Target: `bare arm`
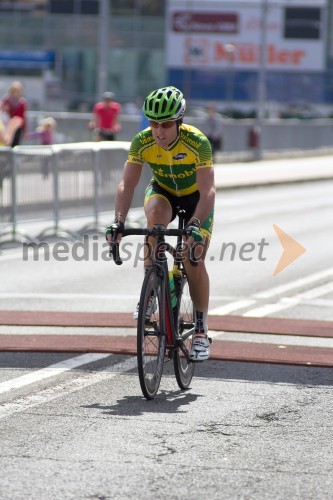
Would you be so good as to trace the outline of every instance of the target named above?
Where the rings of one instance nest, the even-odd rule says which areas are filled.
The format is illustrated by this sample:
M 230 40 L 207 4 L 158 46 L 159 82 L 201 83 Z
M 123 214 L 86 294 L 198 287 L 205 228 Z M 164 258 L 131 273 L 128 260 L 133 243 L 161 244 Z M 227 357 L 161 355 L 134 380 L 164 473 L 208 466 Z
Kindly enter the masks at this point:
M 23 120 L 21 117 L 17 117 L 15 116 L 8 121 L 7 127 L 2 130 L 0 130 L 0 139 L 5 145 L 9 145 L 11 144 L 14 137 L 15 133 L 20 126 L 21 128 L 23 124 Z
M 0 127 L 0 143 L 2 143 L 5 145 L 9 144 L 7 142 L 7 135 L 5 133 L 4 128 L 3 131 Z
M 131 205 L 135 189 L 140 179 L 142 170 L 142 166 L 128 162 L 126 162 L 125 165 L 122 179 L 118 186 L 115 205 L 115 216 L 122 222 L 124 222 Z
M 192 216 L 198 218 L 202 222 L 208 217 L 210 213 L 214 206 L 215 198 L 215 193 L 214 168 L 202 168 L 197 171 L 196 177 L 198 188 L 200 195 L 200 199 L 197 205 L 195 212 Z

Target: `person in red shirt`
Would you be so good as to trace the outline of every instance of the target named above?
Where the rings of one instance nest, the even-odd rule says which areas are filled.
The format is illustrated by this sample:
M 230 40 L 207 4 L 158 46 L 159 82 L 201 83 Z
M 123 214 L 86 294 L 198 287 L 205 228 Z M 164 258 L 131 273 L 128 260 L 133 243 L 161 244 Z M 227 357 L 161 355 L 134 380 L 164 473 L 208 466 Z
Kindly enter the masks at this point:
M 26 100 L 23 96 L 23 88 L 22 84 L 18 81 L 14 81 L 9 87 L 7 95 L 4 96 L 0 104 L 0 110 L 5 113 L 10 117 L 8 118 L 18 117 L 22 119 L 22 124 L 16 131 L 10 145 L 12 147 L 19 145 L 27 128 L 26 114 L 27 108 L 27 104 Z
M 110 141 L 115 140 L 116 134 L 121 128 L 119 121 L 119 116 L 121 112 L 121 108 L 120 104 L 114 101 L 114 94 L 111 92 L 105 92 L 103 95 L 103 101 L 96 103 L 93 109 L 94 119 L 89 123 L 89 128 L 95 131 L 97 140 L 102 141 Z

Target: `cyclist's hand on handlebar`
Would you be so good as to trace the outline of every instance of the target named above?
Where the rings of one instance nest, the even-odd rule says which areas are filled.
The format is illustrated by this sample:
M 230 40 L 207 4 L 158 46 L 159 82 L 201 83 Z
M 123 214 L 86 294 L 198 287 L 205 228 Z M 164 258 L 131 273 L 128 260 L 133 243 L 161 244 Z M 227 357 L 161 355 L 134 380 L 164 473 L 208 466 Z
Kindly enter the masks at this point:
M 110 246 L 110 256 L 112 256 L 114 262 L 118 265 L 123 264 L 119 254 L 119 245 L 123 232 L 124 234 L 125 227 L 124 222 L 121 222 L 116 218 L 114 223 L 106 228 L 106 238 Z
M 115 243 L 119 244 L 123 233 L 124 233 L 125 227 L 124 223 L 119 221 L 116 218 L 115 221 L 112 225 L 106 227 L 106 239 L 110 244 Z
M 202 233 L 200 229 L 200 222 L 197 218 L 192 218 L 186 226 L 184 232 L 186 236 L 187 242 L 190 246 L 193 242 L 197 243 L 201 242 L 204 238 Z

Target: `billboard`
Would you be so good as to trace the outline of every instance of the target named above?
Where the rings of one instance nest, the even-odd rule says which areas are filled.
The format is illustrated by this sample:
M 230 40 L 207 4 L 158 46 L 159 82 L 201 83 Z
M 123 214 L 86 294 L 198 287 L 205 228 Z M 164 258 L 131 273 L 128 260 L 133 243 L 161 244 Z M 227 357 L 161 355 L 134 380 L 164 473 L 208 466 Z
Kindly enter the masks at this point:
M 289 72 L 319 72 L 325 70 L 325 25 L 324 2 L 318 0 L 295 2 L 290 6 L 291 2 L 275 2 L 236 0 L 229 2 L 223 1 L 169 0 L 167 14 L 167 68 L 181 69 L 185 68 L 215 70 L 226 68 L 232 63 L 234 69 L 249 71 L 257 70 L 260 63 L 260 54 L 261 28 L 263 16 L 263 7 L 267 6 L 265 33 L 266 38 L 265 63 L 267 70 Z
M 0 50 L 0 68 L 25 69 L 50 69 L 54 67 L 55 59 L 55 51 L 39 50 L 40 51 L 32 50 L 20 51 L 16 50 Z

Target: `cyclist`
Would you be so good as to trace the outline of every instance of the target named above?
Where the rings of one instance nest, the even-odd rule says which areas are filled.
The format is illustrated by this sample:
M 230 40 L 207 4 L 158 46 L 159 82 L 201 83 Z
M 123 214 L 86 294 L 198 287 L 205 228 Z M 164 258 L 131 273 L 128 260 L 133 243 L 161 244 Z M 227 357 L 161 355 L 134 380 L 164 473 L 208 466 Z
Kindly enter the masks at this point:
M 176 216 L 176 206 L 185 209 L 189 215 L 186 228 L 189 236 L 186 242 L 188 248 L 200 241 L 200 258 L 197 266 L 192 266 L 186 257 L 184 263 L 188 277 L 191 297 L 195 308 L 195 327 L 190 356 L 192 360 L 203 361 L 209 358 L 210 348 L 207 320 L 209 297 L 209 279 L 204 260 L 212 232 L 215 194 L 214 175 L 211 146 L 206 136 L 197 128 L 183 123 L 186 102 L 181 91 L 172 86 L 155 90 L 149 94 L 144 103 L 143 110 L 150 126 L 136 135 L 131 144 L 128 159 L 125 165 L 122 179 L 118 187 L 115 206 L 115 229 L 107 228 L 107 239 L 111 239 L 110 233 L 116 232 L 118 243 L 124 230 L 126 216 L 130 208 L 134 191 L 139 181 L 143 165 L 146 161 L 154 174 L 145 192 L 144 209 L 149 229 L 156 224 L 168 225 Z M 150 264 L 148 256 L 145 260 L 146 269 Z

